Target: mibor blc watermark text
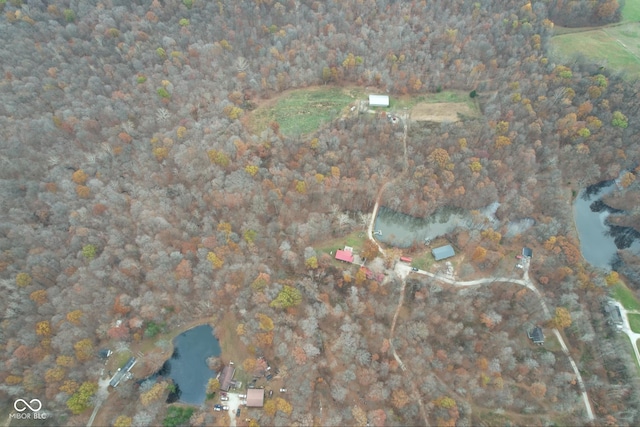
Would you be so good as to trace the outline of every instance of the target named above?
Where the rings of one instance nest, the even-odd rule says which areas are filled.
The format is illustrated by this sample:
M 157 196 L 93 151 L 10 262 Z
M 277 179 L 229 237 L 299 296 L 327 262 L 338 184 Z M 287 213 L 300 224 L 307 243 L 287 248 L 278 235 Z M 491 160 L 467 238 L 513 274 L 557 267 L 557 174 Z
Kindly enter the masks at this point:
M 17 413 L 11 413 L 9 418 L 18 419 L 38 419 L 42 420 L 47 418 L 47 414 L 44 412 L 40 413 L 42 408 L 42 404 L 40 400 L 35 398 L 27 402 L 25 399 L 19 398 L 14 401 L 14 408 Z M 28 409 L 31 412 L 27 412 Z

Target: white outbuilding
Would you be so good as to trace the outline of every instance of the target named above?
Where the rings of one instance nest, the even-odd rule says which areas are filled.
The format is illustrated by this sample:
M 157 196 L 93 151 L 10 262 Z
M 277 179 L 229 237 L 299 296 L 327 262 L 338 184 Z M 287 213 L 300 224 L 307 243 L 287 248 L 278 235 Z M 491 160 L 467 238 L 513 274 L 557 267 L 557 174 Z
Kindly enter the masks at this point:
M 387 95 L 369 95 L 369 106 L 372 107 L 389 107 L 389 96 Z

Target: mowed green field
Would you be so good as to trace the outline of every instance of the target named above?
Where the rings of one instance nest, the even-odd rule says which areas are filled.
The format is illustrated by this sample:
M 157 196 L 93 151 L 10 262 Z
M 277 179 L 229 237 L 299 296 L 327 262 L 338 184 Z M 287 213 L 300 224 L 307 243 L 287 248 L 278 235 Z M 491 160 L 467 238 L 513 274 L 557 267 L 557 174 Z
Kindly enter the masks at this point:
M 624 6 L 622 10 L 622 21 L 631 21 L 636 22 L 640 21 L 640 0 L 626 0 Z
M 551 56 L 557 61 L 568 63 L 577 55 L 583 55 L 586 59 L 597 63 L 614 72 L 622 72 L 626 80 L 635 80 L 640 78 L 640 0 L 627 0 L 622 12 L 622 24 L 609 26 L 591 30 L 574 32 L 555 36 L 551 39 Z
M 640 32 L 640 24 L 626 24 L 621 26 L 556 36 L 552 38 L 552 56 L 557 60 L 567 63 L 571 61 L 576 55 L 581 54 L 587 59 L 602 65 L 612 71 L 623 72 L 628 80 L 634 80 L 640 77 L 640 60 L 633 51 L 638 49 L 637 45 L 638 39 L 630 35 Z

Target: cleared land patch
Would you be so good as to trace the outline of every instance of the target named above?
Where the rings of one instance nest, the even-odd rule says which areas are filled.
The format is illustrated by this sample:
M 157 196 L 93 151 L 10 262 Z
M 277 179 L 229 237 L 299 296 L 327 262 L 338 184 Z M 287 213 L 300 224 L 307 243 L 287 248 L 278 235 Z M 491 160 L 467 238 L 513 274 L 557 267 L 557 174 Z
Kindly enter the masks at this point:
M 624 73 L 627 80 L 634 80 L 640 77 L 640 61 L 629 46 L 637 44 L 637 38 L 633 38 L 627 35 L 619 39 L 620 32 L 624 31 L 628 34 L 640 30 L 640 26 L 634 23 L 621 26 L 556 36 L 552 38 L 552 54 L 556 59 L 567 63 L 577 55 L 582 55 L 587 59 L 598 63 L 607 68 Z
M 443 102 L 435 103 L 425 102 L 416 104 L 411 110 L 411 120 L 418 121 L 443 122 L 459 120 L 461 116 L 473 117 L 478 116 L 477 110 L 470 107 L 468 103 L 464 102 Z
M 277 122 L 281 133 L 288 136 L 295 136 L 308 134 L 317 130 L 323 125 L 350 112 L 350 107 L 356 105 L 358 101 L 366 102 L 368 93 L 376 93 L 376 90 L 367 90 L 361 87 L 346 87 L 318 86 L 309 88 L 289 90 L 281 93 L 271 99 L 260 102 L 255 110 L 245 115 L 243 122 L 252 133 L 258 134 L 269 127 L 273 122 Z M 402 109 L 411 109 L 411 120 L 432 122 L 457 121 L 462 116 L 475 117 L 480 115 L 476 102 L 470 98 L 468 93 L 460 91 L 445 91 L 437 93 L 413 96 L 390 96 L 390 108 L 373 108 L 377 111 L 398 112 Z
M 307 134 L 318 129 L 324 124 L 343 114 L 349 105 L 364 97 L 364 89 L 360 88 L 321 87 L 316 87 L 286 91 L 261 105 L 245 117 L 245 124 L 254 133 L 259 133 L 266 129 L 272 122 L 277 122 L 280 127 L 280 132 L 287 136 Z
M 640 47 L 638 43 L 640 36 L 640 0 L 626 0 L 622 12 L 622 18 L 621 22 L 593 28 L 569 28 L 557 27 L 555 36 L 551 39 L 551 55 L 558 61 L 568 62 L 577 55 L 582 55 L 588 60 L 595 61 L 612 70 L 624 73 L 627 80 L 634 80 L 640 78 Z

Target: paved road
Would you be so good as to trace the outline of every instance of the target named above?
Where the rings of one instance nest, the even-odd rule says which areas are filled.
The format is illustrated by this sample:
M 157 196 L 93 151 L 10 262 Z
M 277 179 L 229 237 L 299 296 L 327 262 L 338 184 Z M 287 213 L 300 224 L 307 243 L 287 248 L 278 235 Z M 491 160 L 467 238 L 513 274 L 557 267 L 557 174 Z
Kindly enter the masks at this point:
M 632 331 L 628 318 L 629 313 L 639 314 L 639 312 L 635 310 L 626 310 L 620 302 L 614 302 L 620 309 L 622 315 L 623 321 L 623 332 L 628 336 L 631 341 L 635 356 L 640 365 L 640 353 L 638 347 L 636 343 L 639 338 L 640 340 L 640 334 Z

